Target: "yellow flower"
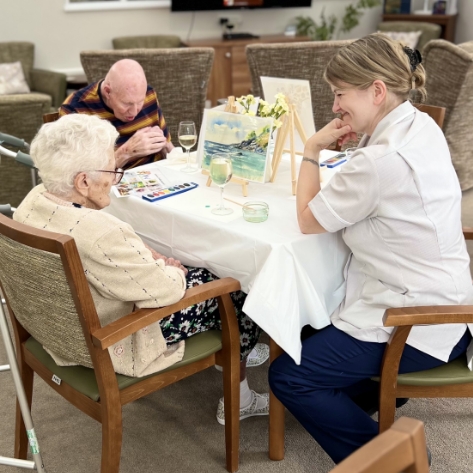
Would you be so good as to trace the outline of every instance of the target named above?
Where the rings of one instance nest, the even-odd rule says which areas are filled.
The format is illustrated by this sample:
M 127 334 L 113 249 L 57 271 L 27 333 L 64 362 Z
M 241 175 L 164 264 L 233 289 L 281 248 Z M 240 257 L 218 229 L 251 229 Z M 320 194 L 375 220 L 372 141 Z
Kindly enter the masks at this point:
M 250 110 L 246 112 L 245 115 L 252 116 L 256 116 L 255 112 Z
M 276 94 L 275 98 L 281 100 L 285 101 L 286 99 L 285 95 L 281 93 L 277 93 L 279 94 Z

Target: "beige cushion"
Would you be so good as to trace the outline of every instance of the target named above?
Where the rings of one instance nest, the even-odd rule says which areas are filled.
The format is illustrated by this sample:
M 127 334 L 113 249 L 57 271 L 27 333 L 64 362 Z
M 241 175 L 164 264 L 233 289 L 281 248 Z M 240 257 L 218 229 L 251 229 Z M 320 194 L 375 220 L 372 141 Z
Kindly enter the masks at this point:
M 0 64 L 0 95 L 23 94 L 31 92 L 25 78 L 22 67 L 21 62 L 18 61 L 13 63 L 6 63 Z
M 423 31 L 402 32 L 392 31 L 378 31 L 388 36 L 392 39 L 400 42 L 406 46 L 410 47 L 412 49 L 416 49 L 419 39 Z

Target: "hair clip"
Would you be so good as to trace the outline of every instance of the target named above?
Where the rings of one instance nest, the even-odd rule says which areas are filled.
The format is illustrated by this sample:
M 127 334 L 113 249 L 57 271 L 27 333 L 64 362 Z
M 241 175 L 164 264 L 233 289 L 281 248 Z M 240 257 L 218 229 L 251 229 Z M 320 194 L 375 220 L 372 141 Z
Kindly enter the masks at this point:
M 403 49 L 409 58 L 409 60 L 411 68 L 411 72 L 414 72 L 419 64 L 422 63 L 422 58 L 421 54 L 417 49 L 415 50 L 412 49 L 407 46 L 404 46 Z

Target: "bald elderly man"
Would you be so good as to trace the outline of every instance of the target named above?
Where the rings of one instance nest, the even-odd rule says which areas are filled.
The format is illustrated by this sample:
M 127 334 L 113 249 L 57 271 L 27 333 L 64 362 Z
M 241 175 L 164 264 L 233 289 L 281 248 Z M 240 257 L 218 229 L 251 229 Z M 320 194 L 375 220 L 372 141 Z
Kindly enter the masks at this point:
M 165 158 L 167 153 L 173 149 L 169 132 L 154 89 L 147 85 L 145 74 L 140 64 L 132 59 L 124 59 L 113 64 L 105 78 L 73 93 L 64 101 L 59 111 L 60 116 L 72 113 L 80 113 L 98 116 L 111 122 L 119 133 L 115 152 L 116 166 L 127 169 L 159 160 Z

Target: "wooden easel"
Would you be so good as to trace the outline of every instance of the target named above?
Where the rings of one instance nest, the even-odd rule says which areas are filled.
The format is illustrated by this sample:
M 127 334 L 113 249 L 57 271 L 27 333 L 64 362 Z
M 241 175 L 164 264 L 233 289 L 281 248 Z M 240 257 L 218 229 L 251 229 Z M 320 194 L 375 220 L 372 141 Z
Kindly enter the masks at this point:
M 292 194 L 296 195 L 297 182 L 296 169 L 296 165 L 295 154 L 302 155 L 302 153 L 295 151 L 294 138 L 296 129 L 304 145 L 306 144 L 307 138 L 299 116 L 292 104 L 289 104 L 289 111 L 282 116 L 282 124 L 278 132 L 271 164 L 272 166 L 272 172 L 270 182 L 274 182 L 281 159 L 284 152 L 290 152 L 291 158 L 291 170 Z M 283 148 L 288 135 L 290 142 L 289 150 Z
M 229 182 L 233 182 L 242 186 L 242 195 L 247 198 L 248 195 L 248 187 L 249 181 L 241 178 L 236 177 L 232 177 Z M 224 110 L 226 112 L 233 113 L 237 113 L 237 107 L 234 96 L 229 96 L 226 106 Z M 202 174 L 207 175 L 208 177 L 206 184 L 207 187 L 210 187 L 212 180 L 210 174 L 208 170 L 202 169 Z

